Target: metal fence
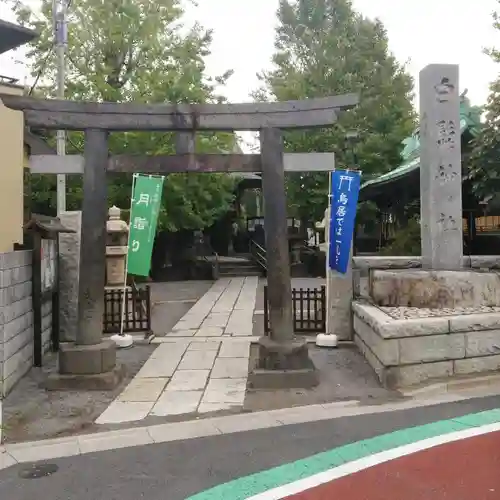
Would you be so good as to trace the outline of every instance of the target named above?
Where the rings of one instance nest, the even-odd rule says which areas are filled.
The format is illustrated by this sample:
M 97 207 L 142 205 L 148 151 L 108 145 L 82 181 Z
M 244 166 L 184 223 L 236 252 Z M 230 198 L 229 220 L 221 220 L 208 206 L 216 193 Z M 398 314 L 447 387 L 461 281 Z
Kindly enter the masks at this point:
M 151 332 L 151 291 L 149 285 L 139 289 L 133 286 L 125 288 L 125 302 L 123 298 L 124 289 L 109 289 L 105 290 L 103 329 L 104 333 L 109 334 L 119 333 L 121 325 L 121 312 L 124 305 L 123 326 L 124 333 L 141 332 Z
M 326 287 L 322 286 L 319 288 L 306 288 L 292 289 L 292 300 L 294 324 L 294 333 L 314 334 L 326 332 Z M 268 296 L 267 285 L 264 288 L 264 333 L 269 336 L 270 330 Z

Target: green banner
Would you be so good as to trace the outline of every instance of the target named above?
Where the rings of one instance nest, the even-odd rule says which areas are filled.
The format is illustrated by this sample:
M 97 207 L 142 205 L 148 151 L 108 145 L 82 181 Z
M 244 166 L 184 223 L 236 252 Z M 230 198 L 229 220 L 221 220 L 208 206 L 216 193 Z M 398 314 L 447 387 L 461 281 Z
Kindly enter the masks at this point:
M 160 207 L 164 177 L 158 177 L 138 174 L 134 174 L 134 180 L 130 216 L 130 224 L 127 271 L 130 274 L 142 276 L 149 276 L 153 246 Z

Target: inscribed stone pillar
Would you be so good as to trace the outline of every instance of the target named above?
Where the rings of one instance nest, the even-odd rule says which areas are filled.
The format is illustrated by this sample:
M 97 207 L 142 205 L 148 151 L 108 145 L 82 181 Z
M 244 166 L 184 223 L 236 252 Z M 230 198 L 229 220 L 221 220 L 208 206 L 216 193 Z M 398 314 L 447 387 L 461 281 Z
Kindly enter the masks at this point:
M 339 273 L 330 269 L 328 259 L 328 246 L 327 244 L 326 259 L 326 283 L 327 291 L 326 322 L 326 334 L 336 334 L 339 340 L 352 340 L 352 320 L 351 309 L 353 293 L 352 261 L 346 274 Z M 325 209 L 325 240 L 328 245 L 329 239 L 329 232 L 330 208 Z
M 433 64 L 423 69 L 420 74 L 420 138 L 421 146 L 420 161 L 421 232 L 422 246 L 422 267 L 439 270 L 452 270 L 461 268 L 463 253 L 462 204 L 461 137 L 460 126 L 459 65 Z
M 75 233 L 63 233 L 59 235 L 59 260 L 60 312 L 60 340 L 63 342 L 75 342 L 78 317 L 78 295 L 81 229 L 81 211 L 70 211 L 64 212 L 59 215 L 62 225 L 75 231 Z

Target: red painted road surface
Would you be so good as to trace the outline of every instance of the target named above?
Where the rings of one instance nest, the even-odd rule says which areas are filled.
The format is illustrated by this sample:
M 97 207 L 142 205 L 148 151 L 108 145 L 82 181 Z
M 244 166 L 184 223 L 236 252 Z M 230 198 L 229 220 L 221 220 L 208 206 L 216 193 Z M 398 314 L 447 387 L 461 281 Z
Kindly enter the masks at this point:
M 286 497 L 287 500 L 468 500 L 500 500 L 500 432 L 494 432 L 445 444 L 396 459 L 335 480 L 301 493 Z

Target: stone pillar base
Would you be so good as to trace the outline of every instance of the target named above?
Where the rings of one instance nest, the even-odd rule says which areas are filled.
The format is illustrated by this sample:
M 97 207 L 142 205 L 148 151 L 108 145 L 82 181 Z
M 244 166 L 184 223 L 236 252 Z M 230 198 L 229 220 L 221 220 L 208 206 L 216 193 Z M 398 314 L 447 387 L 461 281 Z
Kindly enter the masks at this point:
M 92 391 L 103 391 L 114 390 L 123 380 L 126 373 L 125 365 L 116 365 L 111 371 L 99 374 L 77 375 L 65 375 L 58 373 L 51 374 L 46 378 L 44 386 L 47 391 L 69 391 L 73 390 Z
M 259 338 L 259 357 L 257 365 L 251 372 L 249 376 L 249 387 L 255 389 L 266 389 L 311 388 L 317 386 L 319 382 L 318 372 L 309 356 L 307 342 L 302 339 L 294 338 L 291 342 L 281 343 L 277 342 L 266 336 Z
M 75 389 L 86 390 L 108 390 L 114 388 L 123 379 L 124 369 L 116 366 L 116 347 L 114 342 L 109 339 L 95 345 L 79 345 L 72 343 L 61 344 L 59 354 L 59 373 L 50 375 L 46 383 L 46 389 L 51 390 Z

